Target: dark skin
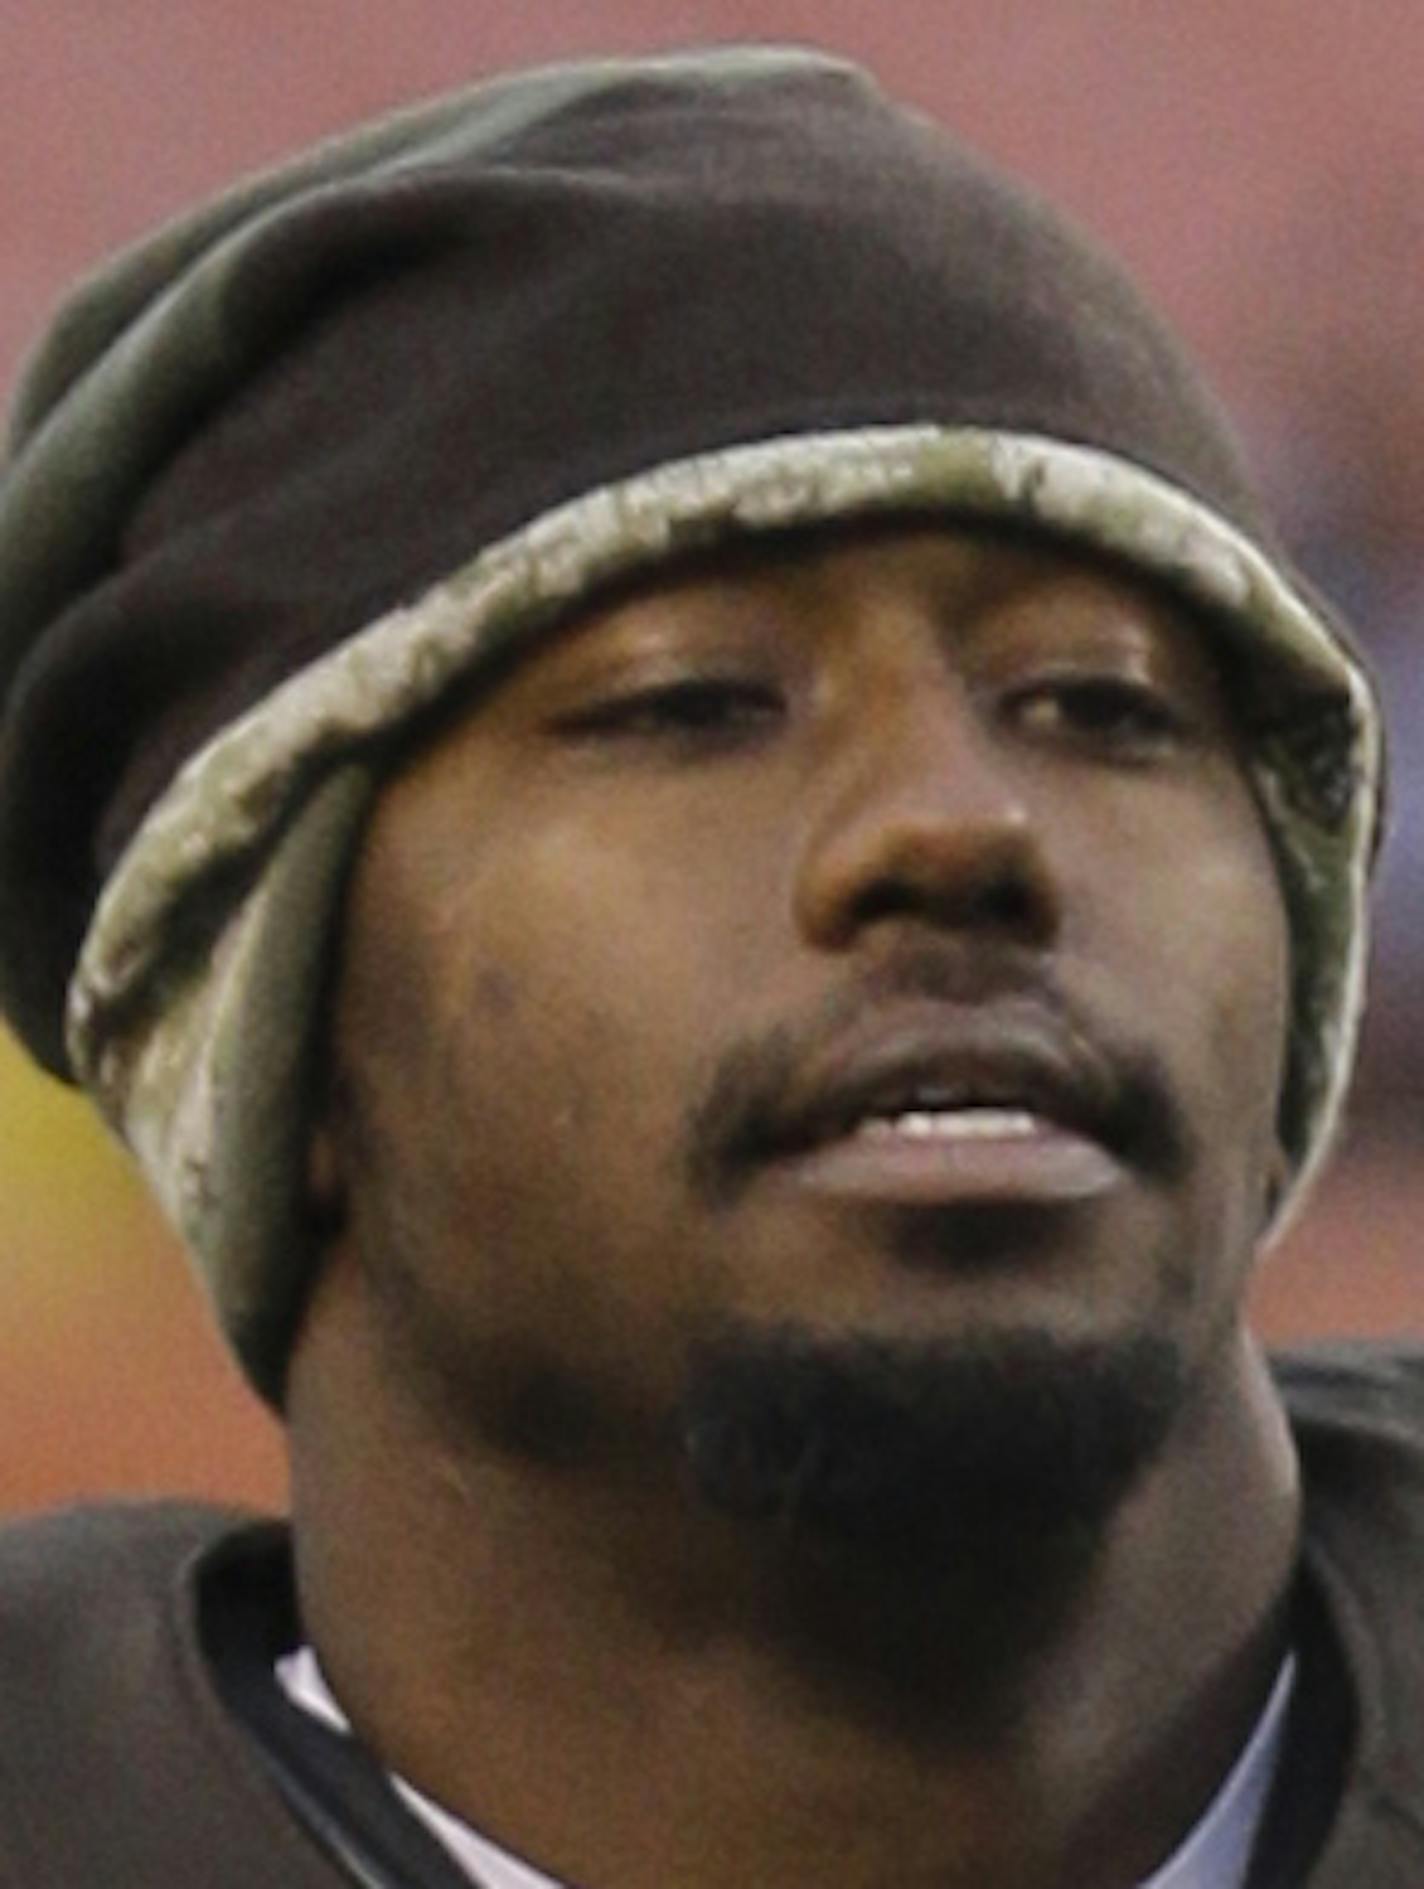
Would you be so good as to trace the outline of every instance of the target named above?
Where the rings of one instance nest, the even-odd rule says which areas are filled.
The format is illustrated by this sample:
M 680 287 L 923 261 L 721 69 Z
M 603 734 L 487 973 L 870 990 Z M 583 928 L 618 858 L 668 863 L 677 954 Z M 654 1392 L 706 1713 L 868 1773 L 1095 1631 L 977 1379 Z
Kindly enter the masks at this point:
M 725 1884 L 1129 1889 L 1168 1856 L 1207 1804 L 1260 1710 L 1279 1663 L 1299 1519 L 1294 1454 L 1242 1302 L 1281 1163 L 1275 1127 L 1288 1006 L 1288 934 L 1267 844 L 1200 626 L 1140 584 L 1039 543 L 910 524 L 736 560 L 607 604 L 555 636 L 407 764 L 381 799 L 354 878 L 333 1024 L 333 1096 L 313 1146 L 313 1194 L 329 1248 L 291 1376 L 289 1409 L 302 1607 L 334 1691 L 384 1762 L 493 1837 L 583 1889 L 725 1889 Z M 690 1475 L 672 1422 L 696 1347 L 730 1322 L 751 1331 L 794 1326 L 830 1343 L 1115 1345 L 1145 1330 L 1168 1340 L 1186 1387 L 1162 1441 L 1118 1501 L 1078 1537 L 1021 1517 L 946 1554 L 887 1556 L 710 1502 Z M 689 1144 L 729 1059 L 779 1033 L 796 1086 L 907 1036 L 973 1062 L 1026 1031 L 1034 1044 L 1086 1039 L 1110 1071 L 1146 1065 L 1175 1134 L 1172 1153 L 1065 1132 L 1034 1107 L 980 1117 L 968 1146 L 812 1162 L 752 1155 L 710 1187 Z M 910 962 L 935 974 L 913 997 L 895 979 Z

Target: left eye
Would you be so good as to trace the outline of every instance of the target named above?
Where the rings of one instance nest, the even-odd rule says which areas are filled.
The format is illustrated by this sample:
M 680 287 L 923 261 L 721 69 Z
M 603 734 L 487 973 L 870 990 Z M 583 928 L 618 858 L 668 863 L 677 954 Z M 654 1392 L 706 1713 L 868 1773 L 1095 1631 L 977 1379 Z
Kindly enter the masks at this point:
M 1149 685 L 1127 678 L 1093 676 L 1055 679 L 1019 690 L 1012 699 L 1012 711 L 1017 724 L 1028 732 L 1072 740 L 1136 756 L 1153 754 L 1177 744 L 1187 736 L 1187 723 L 1175 704 Z

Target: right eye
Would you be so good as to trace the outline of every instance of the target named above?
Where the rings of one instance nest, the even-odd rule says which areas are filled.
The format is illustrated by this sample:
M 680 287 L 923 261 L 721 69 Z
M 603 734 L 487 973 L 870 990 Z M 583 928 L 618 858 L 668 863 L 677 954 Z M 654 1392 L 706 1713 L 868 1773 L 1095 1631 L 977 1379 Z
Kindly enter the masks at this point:
M 669 740 L 702 745 L 725 744 L 755 732 L 781 718 L 785 705 L 780 691 L 767 683 L 740 677 L 694 676 L 636 689 L 593 703 L 560 719 L 560 730 L 577 737 Z

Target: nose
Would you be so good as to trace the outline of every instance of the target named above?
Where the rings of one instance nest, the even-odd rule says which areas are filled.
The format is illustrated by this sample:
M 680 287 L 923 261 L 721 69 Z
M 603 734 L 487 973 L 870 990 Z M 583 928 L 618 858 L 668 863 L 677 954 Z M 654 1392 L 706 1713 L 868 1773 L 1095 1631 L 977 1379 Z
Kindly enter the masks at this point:
M 1060 893 L 1045 853 L 1041 829 L 1013 769 L 960 684 L 948 677 L 921 679 L 892 706 L 865 701 L 826 765 L 825 804 L 815 818 L 799 864 L 795 893 L 796 920 L 803 937 L 820 948 L 843 949 L 868 930 L 896 922 L 990 934 L 1020 945 L 1042 947 L 1056 934 L 1060 920 Z

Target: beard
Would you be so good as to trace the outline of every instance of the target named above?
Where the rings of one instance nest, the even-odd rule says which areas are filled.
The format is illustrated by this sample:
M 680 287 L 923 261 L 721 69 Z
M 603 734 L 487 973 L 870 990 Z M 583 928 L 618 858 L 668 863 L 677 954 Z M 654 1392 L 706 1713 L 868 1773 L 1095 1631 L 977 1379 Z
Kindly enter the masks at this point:
M 990 1333 L 947 1340 L 830 1339 L 791 1326 L 727 1331 L 692 1358 L 680 1413 L 681 1446 L 695 1486 L 710 1505 L 732 1516 L 764 1522 L 798 1541 L 838 1545 L 864 1558 L 930 1570 L 991 1573 L 1019 1565 L 1014 1549 L 1088 1549 L 1162 1450 L 1188 1397 L 1188 1374 L 1178 1347 L 1157 1333 L 1133 1333 L 1112 1340 L 1072 1341 L 1033 1331 Z

